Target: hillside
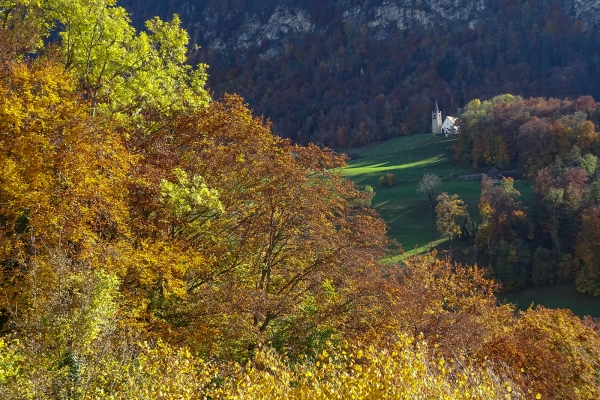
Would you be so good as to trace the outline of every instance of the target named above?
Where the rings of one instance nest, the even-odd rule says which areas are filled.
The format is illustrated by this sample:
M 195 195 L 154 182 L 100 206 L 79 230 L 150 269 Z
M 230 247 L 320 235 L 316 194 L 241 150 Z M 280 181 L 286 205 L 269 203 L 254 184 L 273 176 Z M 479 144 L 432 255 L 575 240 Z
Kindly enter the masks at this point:
M 452 160 L 452 146 L 456 143 L 456 139 L 449 139 L 427 134 L 395 139 L 349 151 L 354 157 L 344 171 L 344 175 L 362 187 L 369 185 L 373 187 L 376 194 L 371 204 L 388 224 L 390 237 L 398 242 L 405 251 L 411 251 L 416 247 L 423 248 L 431 242 L 437 243 L 448 239 L 441 236 L 435 225 L 435 213 L 430 213 L 430 207 L 426 194 L 417 193 L 418 184 L 425 173 L 432 173 L 441 177 L 443 181 L 440 191 L 459 195 L 468 207 L 468 212 L 474 219 L 479 220 L 479 205 L 481 190 L 479 181 L 465 181 L 455 179 L 459 175 L 477 173 L 463 163 Z M 532 181 L 516 181 L 516 187 L 522 194 L 522 200 L 527 207 L 532 203 Z M 399 183 L 392 187 L 378 187 L 378 179 L 386 173 L 393 173 Z
M 408 254 L 412 254 L 415 247 L 419 253 L 433 247 L 445 252 L 449 246 L 447 237 L 442 237 L 438 231 L 434 220 L 432 224 L 427 195 L 415 192 L 424 173 L 433 173 L 439 175 L 443 181 L 440 191 L 446 191 L 452 194 L 458 194 L 467 206 L 469 214 L 477 223 L 481 224 L 478 206 L 480 201 L 481 186 L 479 181 L 464 181 L 455 179 L 458 174 L 469 174 L 474 172 L 463 163 L 453 162 L 449 147 L 455 144 L 457 140 L 450 140 L 432 135 L 420 135 L 404 138 L 399 138 L 347 151 L 354 156 L 344 171 L 344 175 L 362 187 L 370 185 L 374 188 L 375 196 L 371 204 L 385 220 L 389 228 L 388 235 L 397 241 Z M 600 317 L 600 298 L 582 294 L 577 292 L 573 283 L 560 283 L 560 284 L 536 286 L 530 285 L 528 289 L 498 295 L 499 301 L 509 301 L 516 304 L 523 312 L 533 304 L 551 308 L 565 308 L 582 317 L 588 315 L 596 318 Z M 520 199 L 528 215 L 533 211 L 535 182 L 531 180 L 517 180 L 514 185 L 521 194 Z M 472 250 L 466 256 L 461 251 L 469 247 L 468 241 L 454 240 L 452 256 L 470 263 L 474 261 Z M 391 187 L 378 187 L 378 179 L 386 173 L 393 173 L 398 180 L 398 185 Z M 495 261 L 482 254 L 477 254 L 476 261 L 482 265 Z M 385 261 L 393 261 L 404 258 L 396 256 Z
M 355 146 L 375 140 L 428 131 L 428 119 L 436 98 L 444 114 L 451 114 L 474 98 L 487 99 L 501 93 L 562 98 L 590 95 L 600 99 L 600 37 L 598 28 L 600 2 L 596 0 L 481 0 L 474 2 L 459 0 L 368 0 L 364 1 L 304 0 L 232 1 L 218 0 L 191 0 L 155 1 L 123 0 L 136 25 L 143 28 L 143 21 L 157 14 L 167 19 L 174 13 L 179 13 L 195 44 L 202 47 L 194 53 L 193 62 L 206 62 L 211 66 L 209 84 L 217 98 L 227 91 L 241 94 L 257 114 L 272 118 L 275 133 L 302 143 L 321 142 L 330 146 Z

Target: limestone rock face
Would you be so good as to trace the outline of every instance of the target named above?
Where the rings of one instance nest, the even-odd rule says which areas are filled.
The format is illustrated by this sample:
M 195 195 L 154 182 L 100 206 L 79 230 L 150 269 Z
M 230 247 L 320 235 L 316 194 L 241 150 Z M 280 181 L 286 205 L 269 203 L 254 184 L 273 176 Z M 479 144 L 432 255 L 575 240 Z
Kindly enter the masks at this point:
M 307 1 L 297 0 L 290 1 L 278 0 L 268 0 L 253 8 L 242 10 L 229 10 L 228 14 L 224 15 L 209 5 L 205 7 L 201 17 L 202 22 L 195 21 L 198 28 L 204 30 L 204 36 L 195 38 L 213 50 L 222 52 L 230 48 L 237 50 L 248 49 L 253 45 L 260 46 L 266 41 L 270 42 L 266 49 L 262 49 L 261 58 L 270 58 L 283 51 L 283 43 L 275 43 L 284 40 L 291 34 L 309 33 L 317 30 L 326 34 L 331 26 L 322 20 L 320 24 L 307 8 Z M 357 7 L 352 0 L 323 0 L 333 17 L 330 24 L 352 23 L 371 31 L 379 38 L 384 39 L 387 31 L 392 25 L 402 30 L 407 29 L 416 24 L 429 27 L 436 23 L 462 23 L 472 28 L 483 18 L 488 16 L 487 4 L 490 0 L 397 0 L 367 1 Z M 238 23 L 230 25 L 236 33 L 222 32 L 214 34 L 220 30 L 214 28 L 218 21 L 222 27 L 223 19 Z M 233 15 L 236 11 L 242 14 Z
M 293 9 L 281 6 L 278 6 L 265 24 L 261 24 L 256 15 L 251 15 L 245 24 L 240 29 L 241 33 L 238 37 L 237 48 L 247 48 L 254 44 L 259 45 L 264 39 L 273 40 L 279 40 L 289 33 L 305 33 L 313 30 L 314 26 L 309 15 L 304 11 L 300 9 Z
M 367 19 L 369 28 L 387 27 L 390 24 L 394 24 L 400 29 L 408 29 L 414 22 L 428 27 L 437 22 L 451 22 L 458 21 L 469 22 L 482 17 L 486 9 L 486 0 L 477 0 L 473 1 L 463 0 L 419 0 L 415 1 L 409 0 L 385 0 L 382 5 L 365 10 L 364 14 L 372 17 Z
M 579 20 L 583 23 L 583 27 L 586 28 L 600 24 L 600 0 L 563 0 L 563 9 L 571 15 L 573 19 Z
M 429 27 L 436 23 L 460 25 L 473 29 L 481 22 L 494 17 L 494 7 L 502 6 L 487 0 L 367 0 L 359 2 L 351 0 L 321 0 L 317 2 L 310 0 L 174 0 L 167 2 L 159 0 L 123 0 L 119 2 L 131 12 L 135 23 L 139 26 L 155 14 L 167 19 L 174 13 L 179 14 L 192 37 L 194 43 L 217 52 L 226 52 L 230 50 L 248 50 L 254 46 L 260 48 L 262 58 L 271 58 L 284 51 L 286 40 L 291 37 L 316 31 L 327 35 L 332 25 L 351 23 L 369 31 L 380 39 L 385 39 L 391 26 L 401 30 L 408 29 L 416 24 Z M 584 29 L 600 24 L 600 0 L 561 0 L 563 10 L 574 20 L 580 20 Z

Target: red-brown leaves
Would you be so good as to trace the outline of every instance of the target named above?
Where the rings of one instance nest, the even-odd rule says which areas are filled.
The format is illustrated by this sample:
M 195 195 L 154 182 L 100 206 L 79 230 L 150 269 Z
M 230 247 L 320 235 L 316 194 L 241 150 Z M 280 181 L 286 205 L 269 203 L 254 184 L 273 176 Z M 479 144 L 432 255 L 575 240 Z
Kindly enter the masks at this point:
M 312 316 L 317 320 L 328 319 L 343 325 L 349 308 L 373 291 L 377 280 L 377 262 L 387 244 L 384 222 L 370 211 L 353 205 L 360 194 L 352 183 L 342 178 L 338 170 L 344 163 L 343 157 L 312 145 L 305 147 L 293 145 L 288 141 L 275 137 L 261 119 L 255 119 L 237 96 L 227 96 L 223 102 L 215 102 L 205 111 L 183 116 L 172 123 L 173 135 L 152 137 L 139 151 L 145 154 L 145 165 L 137 170 L 147 187 L 132 188 L 132 193 L 144 193 L 154 199 L 148 200 L 136 195 L 132 211 L 136 218 L 136 231 L 143 236 L 151 232 L 166 238 L 169 225 L 182 223 L 165 213 L 156 199 L 155 184 L 169 175 L 174 165 L 183 168 L 189 176 L 197 175 L 203 177 L 208 187 L 217 190 L 225 212 L 210 220 L 210 229 L 192 236 L 174 238 L 183 251 L 195 249 L 206 256 L 207 264 L 200 266 L 189 265 L 186 280 L 188 301 L 209 313 L 202 316 L 191 314 L 187 322 L 202 331 L 209 325 L 225 336 L 240 335 L 253 343 L 252 335 L 265 335 L 276 320 L 292 317 L 302 311 L 298 307 L 311 298 L 319 304 L 317 313 Z M 233 333 L 229 331 L 234 320 L 237 327 Z M 326 282 L 334 289 L 323 289 Z M 209 303 L 214 305 L 208 308 L 200 305 Z
M 580 98 L 574 101 L 553 99 L 535 98 L 525 99 L 509 95 L 502 95 L 483 102 L 476 100 L 469 103 L 461 117 L 461 128 L 455 150 L 457 158 L 470 161 L 474 167 L 481 165 L 491 165 L 504 169 L 516 169 L 523 175 L 535 176 L 537 171 L 553 163 L 556 156 L 564 157 L 576 143 L 584 153 L 593 152 L 598 135 L 594 130 L 594 124 L 589 120 L 590 114 L 596 110 L 597 104 L 589 96 Z

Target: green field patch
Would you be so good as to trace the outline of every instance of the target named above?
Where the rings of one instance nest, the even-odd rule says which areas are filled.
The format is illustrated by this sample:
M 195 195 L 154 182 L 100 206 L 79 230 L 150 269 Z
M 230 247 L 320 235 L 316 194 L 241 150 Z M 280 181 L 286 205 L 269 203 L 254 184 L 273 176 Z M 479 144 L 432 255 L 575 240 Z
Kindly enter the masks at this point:
M 406 164 L 395 165 L 391 163 L 383 163 L 367 165 L 363 162 L 362 166 L 357 160 L 356 164 L 350 164 L 346 169 L 346 176 L 358 175 L 372 173 L 383 173 L 392 172 L 398 170 L 403 170 L 412 168 L 416 168 L 428 166 L 433 166 L 434 164 L 444 162 L 447 158 L 440 155 L 432 157 L 414 162 L 410 162 Z
M 348 151 L 361 156 L 349 161 L 349 165 L 343 170 L 343 174 L 361 187 L 372 186 L 375 192 L 372 205 L 386 222 L 389 228 L 389 237 L 397 241 L 405 251 L 414 252 L 415 248 L 423 251 L 432 243 L 444 246 L 445 238 L 440 237 L 435 224 L 435 211 L 431 209 L 427 196 L 417 192 L 418 185 L 425 173 L 435 173 L 443 179 L 441 191 L 459 195 L 465 203 L 472 218 L 479 221 L 480 182 L 459 180 L 457 176 L 480 173 L 467 165 L 453 159 L 452 150 L 455 140 L 429 134 L 398 138 L 367 147 L 352 149 Z M 517 181 L 514 186 L 522 193 L 521 200 L 526 208 L 531 206 L 533 193 L 533 181 Z M 379 178 L 388 173 L 393 173 L 397 180 L 397 185 L 392 187 L 378 187 Z

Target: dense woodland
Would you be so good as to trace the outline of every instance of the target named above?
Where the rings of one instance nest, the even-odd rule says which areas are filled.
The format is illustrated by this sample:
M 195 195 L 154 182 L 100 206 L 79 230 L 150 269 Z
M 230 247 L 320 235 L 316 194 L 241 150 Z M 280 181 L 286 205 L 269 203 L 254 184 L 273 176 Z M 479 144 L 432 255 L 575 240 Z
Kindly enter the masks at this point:
M 428 29 L 416 22 L 408 29 L 398 30 L 393 24 L 382 34 L 359 20 L 344 20 L 342 10 L 349 7 L 344 1 L 287 1 L 290 6 L 305 9 L 317 26 L 314 33 L 298 35 L 289 34 L 276 43 L 265 39 L 261 45 L 239 50 L 215 51 L 200 39 L 201 47 L 194 58 L 211 65 L 209 85 L 218 98 L 225 92 L 241 94 L 258 115 L 264 115 L 274 121 L 274 133 L 301 143 L 316 142 L 331 146 L 347 147 L 402 135 L 430 132 L 429 118 L 437 99 L 445 115 L 451 115 L 473 98 L 488 99 L 503 93 L 534 97 L 575 98 L 586 94 L 600 99 L 600 33 L 598 27 L 585 27 L 581 21 L 575 21 L 565 13 L 559 0 L 493 0 L 486 2 L 487 14 L 471 28 L 464 22 L 448 22 L 441 20 Z M 202 19 L 201 12 L 205 7 L 216 10 L 218 23 L 210 28 L 233 43 L 235 30 L 240 28 L 243 13 L 273 9 L 272 1 L 261 2 L 259 7 L 251 0 L 219 1 L 195 1 L 197 12 L 185 21 L 190 28 L 203 30 L 193 24 Z M 137 19 L 151 11 L 164 13 L 166 18 L 184 1 L 140 3 L 134 0 L 123 2 Z M 285 47 L 285 51 L 273 58 L 264 58 L 264 52 L 275 44 Z M 376 0 L 356 2 L 365 7 L 374 7 L 382 2 Z
M 520 174 L 534 179 L 534 206 L 528 216 L 519 202 L 520 193 L 513 188 L 512 179 L 505 179 L 502 184 L 494 186 L 489 178 L 483 180 L 480 208 L 483 224 L 478 231 L 464 236 L 474 238 L 478 248 L 491 257 L 495 277 L 503 283 L 506 290 L 519 290 L 529 282 L 542 285 L 561 281 L 574 282 L 578 290 L 587 294 L 600 295 L 600 265 L 596 256 L 599 242 L 598 219 L 600 212 L 600 172 L 597 157 L 600 146 L 596 130 L 600 107 L 591 97 L 583 97 L 573 100 L 534 98 L 526 99 L 510 95 L 500 95 L 488 101 L 472 100 L 461 113 L 461 128 L 455 148 L 456 157 L 477 167 L 496 166 L 506 170 L 514 169 Z
M 496 305 L 496 283 L 485 278 L 485 270 L 426 255 L 406 259 L 402 264 L 384 265 L 377 261 L 390 250 L 383 221 L 366 204 L 370 196 L 339 175 L 345 158 L 314 145 L 300 146 L 280 138 L 234 94 L 215 102 L 206 94 L 204 66 L 192 69 L 185 62 L 188 37 L 177 21 L 150 20 L 147 35 L 135 32 L 124 10 L 104 0 L 53 0 L 45 2 L 3 2 L 0 42 L 0 399 L 392 398 L 525 398 L 594 399 L 600 397 L 600 326 L 589 318 L 581 320 L 568 311 L 539 308 L 517 313 L 512 305 Z M 43 45 L 51 34 L 61 39 L 55 44 Z M 591 208 L 586 221 L 597 221 Z

